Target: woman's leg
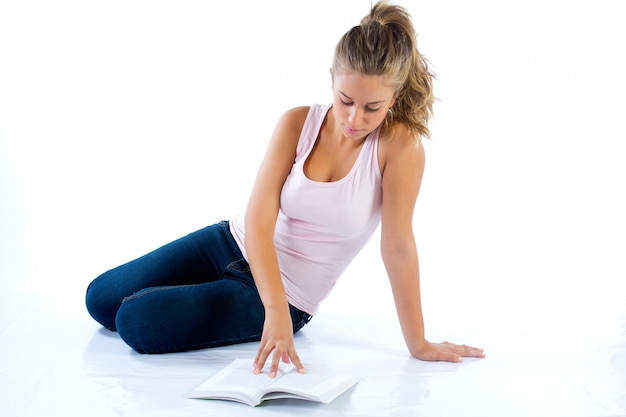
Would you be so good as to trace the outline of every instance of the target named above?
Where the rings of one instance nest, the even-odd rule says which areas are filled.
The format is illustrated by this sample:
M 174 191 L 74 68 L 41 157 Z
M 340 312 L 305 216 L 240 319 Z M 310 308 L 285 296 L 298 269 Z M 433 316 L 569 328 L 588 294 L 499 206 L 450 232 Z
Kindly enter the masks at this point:
M 135 350 L 141 353 L 163 353 L 199 349 L 260 340 L 264 319 L 264 309 L 246 261 L 243 259 L 228 266 L 218 281 L 200 284 L 149 288 L 125 298 L 117 314 L 116 325 L 120 337 Z
M 110 330 L 116 330 L 115 322 L 117 313 L 123 299 L 146 288 L 161 286 L 172 286 L 198 284 L 218 280 L 222 273 L 231 262 L 242 258 L 241 252 L 229 231 L 227 222 L 222 222 L 200 230 L 166 245 L 135 260 L 104 273 L 93 281 L 89 286 L 86 296 L 87 309 L 94 319 Z
M 200 284 L 149 288 L 125 298 L 117 314 L 116 326 L 120 337 L 135 350 L 141 353 L 166 353 L 200 349 L 261 340 L 264 320 L 264 308 L 256 287 L 248 264 L 244 258 L 229 264 L 218 281 Z M 310 321 L 311 316 L 290 305 L 294 334 Z
M 201 230 L 167 245 L 143 257 L 108 272 L 93 281 L 87 292 L 87 307 L 92 316 L 106 327 L 118 331 L 123 340 L 136 350 L 143 353 L 160 353 L 189 350 L 260 340 L 264 319 L 264 309 L 248 265 L 229 231 L 227 221 Z M 310 315 L 290 306 L 294 333 L 298 331 L 311 319 Z

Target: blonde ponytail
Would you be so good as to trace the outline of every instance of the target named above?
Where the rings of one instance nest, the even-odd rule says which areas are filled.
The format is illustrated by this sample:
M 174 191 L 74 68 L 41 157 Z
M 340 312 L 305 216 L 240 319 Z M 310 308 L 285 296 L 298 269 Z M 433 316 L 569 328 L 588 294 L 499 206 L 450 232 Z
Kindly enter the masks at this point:
M 367 75 L 385 76 L 396 92 L 396 101 L 384 120 L 384 129 L 391 129 L 395 123 L 404 123 L 418 140 L 422 137 L 429 137 L 428 121 L 432 115 L 432 107 L 435 100 L 432 89 L 433 75 L 430 71 L 426 60 L 418 51 L 415 31 L 409 13 L 403 7 L 389 4 L 387 1 L 381 0 L 373 6 L 369 14 L 362 19 L 359 26 L 353 27 L 342 37 L 336 47 L 333 62 L 333 73 L 354 71 Z

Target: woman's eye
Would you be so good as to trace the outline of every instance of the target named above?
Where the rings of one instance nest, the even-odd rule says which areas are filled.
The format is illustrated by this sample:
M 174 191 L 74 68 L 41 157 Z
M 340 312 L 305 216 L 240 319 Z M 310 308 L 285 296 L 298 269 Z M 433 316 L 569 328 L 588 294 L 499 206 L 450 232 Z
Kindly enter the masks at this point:
M 366 106 L 365 109 L 365 111 L 370 112 L 377 112 L 381 107 L 376 108 L 372 108 L 368 106 Z M 342 99 L 340 99 L 341 103 L 346 106 L 351 106 L 355 103 L 345 101 Z

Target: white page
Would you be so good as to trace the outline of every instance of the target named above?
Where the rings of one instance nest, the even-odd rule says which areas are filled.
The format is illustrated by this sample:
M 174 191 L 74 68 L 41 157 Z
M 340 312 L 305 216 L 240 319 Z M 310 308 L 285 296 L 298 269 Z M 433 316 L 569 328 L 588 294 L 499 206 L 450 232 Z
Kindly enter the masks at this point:
M 203 383 L 190 393 L 189 398 L 243 398 L 236 393 L 243 393 L 254 401 L 245 401 L 252 404 L 264 393 L 270 393 L 264 399 L 283 398 L 300 398 L 324 402 L 328 402 L 357 382 L 353 376 L 344 374 L 337 375 L 330 371 L 313 370 L 301 375 L 292 365 L 280 363 L 276 378 L 270 378 L 267 372 L 259 374 L 254 374 L 249 361 L 244 359 L 237 359 Z

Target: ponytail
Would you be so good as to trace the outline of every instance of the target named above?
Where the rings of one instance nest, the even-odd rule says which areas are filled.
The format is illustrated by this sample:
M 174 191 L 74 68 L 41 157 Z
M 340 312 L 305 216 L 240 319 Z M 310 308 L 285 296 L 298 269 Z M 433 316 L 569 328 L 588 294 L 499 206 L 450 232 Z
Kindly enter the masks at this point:
M 333 73 L 354 71 L 367 75 L 385 76 L 395 91 L 395 102 L 383 123 L 383 129 L 392 129 L 395 123 L 402 123 L 407 126 L 417 141 L 422 137 L 429 137 L 428 121 L 432 115 L 432 107 L 435 100 L 432 89 L 433 74 L 429 70 L 427 61 L 418 51 L 415 31 L 409 13 L 401 6 L 390 5 L 385 0 L 381 0 L 373 6 L 369 14 L 362 19 L 359 26 L 353 27 L 342 37 L 336 47 L 333 62 Z

